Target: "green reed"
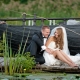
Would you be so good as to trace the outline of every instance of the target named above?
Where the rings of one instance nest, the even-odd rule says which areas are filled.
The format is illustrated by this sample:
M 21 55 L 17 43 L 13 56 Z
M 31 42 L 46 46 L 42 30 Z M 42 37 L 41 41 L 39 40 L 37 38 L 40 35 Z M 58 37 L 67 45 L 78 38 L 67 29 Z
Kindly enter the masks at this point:
M 9 63 L 9 74 L 12 75 L 13 73 L 13 63 L 12 54 L 11 43 L 12 34 L 11 32 L 10 44 L 10 49 L 9 47 L 10 54 L 9 58 L 10 56 Z
M 30 31 L 30 29 L 26 39 L 24 46 L 23 44 L 22 46 L 23 42 L 25 29 L 24 27 L 22 38 L 19 49 L 15 56 L 14 57 L 12 56 L 13 52 L 11 48 L 11 41 L 12 37 L 12 33 L 11 31 L 10 38 L 9 40 L 7 34 L 7 28 L 5 32 L 3 32 L 3 39 L 4 51 L 3 49 L 4 56 L 4 60 L 5 74 L 12 75 L 17 72 L 17 73 L 21 73 L 25 71 L 23 70 L 27 70 L 27 71 L 31 69 L 33 68 L 31 67 L 33 67 L 35 63 L 34 62 L 34 58 L 32 57 L 30 57 L 30 53 L 24 53 L 25 47 L 29 37 Z M 23 48 L 21 47 L 23 46 Z
M 23 54 L 27 43 L 30 33 L 30 29 L 29 32 L 27 36 L 26 41 L 23 48 L 22 53 Z
M 3 39 L 4 51 L 3 49 L 4 55 L 4 64 L 5 70 L 5 74 L 8 74 L 8 46 L 6 36 L 6 32 L 4 32 L 3 35 Z
M 3 49 L 4 57 L 4 61 L 5 73 L 6 74 L 12 75 L 13 74 L 13 70 L 12 65 L 13 67 L 12 55 L 11 42 L 11 38 L 10 41 L 10 48 L 8 44 L 7 29 L 4 33 L 3 31 L 3 39 L 4 51 Z M 11 36 L 12 38 L 12 33 Z
M 1 57 L 5 56 L 3 54 L 4 45 L 3 47 L 3 40 L 0 39 L 0 57 Z
M 18 54 L 20 54 L 22 46 L 24 36 L 25 28 L 24 26 L 23 34 L 22 38 L 21 43 L 19 46 Z

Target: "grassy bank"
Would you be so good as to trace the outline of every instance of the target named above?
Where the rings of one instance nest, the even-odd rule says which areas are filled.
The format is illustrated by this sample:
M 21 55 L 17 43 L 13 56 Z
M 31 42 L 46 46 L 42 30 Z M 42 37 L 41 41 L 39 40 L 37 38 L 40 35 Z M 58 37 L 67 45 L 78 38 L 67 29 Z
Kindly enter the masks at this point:
M 38 0 L 40 1 L 36 0 L 32 0 L 34 1 L 28 0 L 29 1 L 25 4 L 22 4 L 18 1 L 11 0 L 10 3 L 6 4 L 5 4 L 1 2 L 0 5 L 1 3 L 0 10 L 0 18 L 11 17 L 21 17 L 24 12 L 27 14 L 29 14 L 29 16 L 31 16 L 35 13 L 40 17 L 47 17 L 45 18 L 49 17 L 51 18 L 62 17 L 80 17 L 80 9 L 79 11 L 80 7 L 80 0 L 74 1 L 76 0 L 56 0 L 58 1 L 54 0 Z
M 34 0 L 30 1 L 32 0 L 27 0 L 27 1 L 26 3 L 22 3 L 18 0 L 7 0 L 11 2 L 9 2 L 6 4 L 2 2 L 0 2 L 1 6 L 0 4 L 0 18 L 22 18 L 22 14 L 25 13 L 26 13 L 27 16 L 25 17 L 29 18 L 27 17 L 32 18 L 35 12 L 35 14 L 36 14 L 38 18 L 43 18 L 41 17 L 46 18 L 79 18 L 80 16 L 80 9 L 79 11 L 80 7 L 80 0 L 74 1 L 76 0 L 56 0 L 58 1 L 54 0 L 38 0 L 40 1 L 36 0 Z M 11 25 L 17 24 L 21 25 L 23 23 L 19 21 L 20 22 L 16 21 L 8 21 L 8 24 L 13 24 Z

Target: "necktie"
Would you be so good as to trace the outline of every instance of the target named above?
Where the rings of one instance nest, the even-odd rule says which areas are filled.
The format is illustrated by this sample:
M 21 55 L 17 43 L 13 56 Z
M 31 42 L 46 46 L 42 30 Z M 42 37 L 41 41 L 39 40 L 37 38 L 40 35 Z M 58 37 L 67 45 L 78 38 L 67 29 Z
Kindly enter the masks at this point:
M 45 38 L 47 37 L 42 37 Z

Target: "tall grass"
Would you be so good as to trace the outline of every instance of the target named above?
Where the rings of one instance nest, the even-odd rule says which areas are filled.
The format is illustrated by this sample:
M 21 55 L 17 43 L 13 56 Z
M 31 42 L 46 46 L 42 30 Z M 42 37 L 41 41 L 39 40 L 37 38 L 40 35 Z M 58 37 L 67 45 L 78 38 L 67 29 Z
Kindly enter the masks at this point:
M 3 39 L 4 51 L 3 49 L 4 56 L 4 60 L 5 74 L 7 74 L 12 75 L 17 72 L 17 73 L 21 73 L 24 72 L 24 69 L 28 70 L 27 71 L 31 69 L 32 69 L 33 65 L 34 67 L 35 62 L 34 61 L 34 57 L 30 57 L 30 53 L 24 53 L 25 47 L 28 40 L 28 39 L 30 32 L 30 30 L 27 37 L 26 38 L 25 44 L 23 45 L 22 45 L 24 36 L 25 29 L 24 27 L 23 34 L 21 42 L 20 47 L 19 49 L 17 54 L 16 52 L 16 54 L 13 58 L 12 54 L 13 54 L 11 47 L 11 42 L 12 34 L 11 32 L 10 39 L 8 39 L 7 34 L 7 28 L 5 32 L 3 32 Z M 10 44 L 7 43 L 10 41 Z M 21 51 L 22 48 L 22 53 Z M 22 47 L 23 46 L 23 49 Z
M 3 38 L 4 50 L 3 49 L 4 57 L 4 64 L 5 70 L 5 74 L 9 74 L 12 75 L 13 74 L 13 70 L 12 65 L 13 67 L 12 63 L 13 64 L 12 58 L 12 54 L 11 43 L 11 38 L 10 41 L 10 46 L 9 48 L 7 35 L 7 29 L 4 33 L 3 31 Z M 12 38 L 12 35 L 11 36 Z
M 24 37 L 25 28 L 24 26 L 23 33 L 21 43 L 19 46 L 18 54 L 20 54 L 21 50 Z
M 26 39 L 25 43 L 23 47 L 22 54 L 24 54 L 25 48 L 28 40 L 30 33 L 30 29 Z
M 10 57 L 9 62 L 9 74 L 12 75 L 13 73 L 13 63 L 12 54 L 11 43 L 12 34 L 11 32 L 10 42 L 10 46 L 9 51 L 10 49 L 10 54 L 9 59 Z
M 79 3 L 80 5 L 80 0 L 77 0 L 75 3 L 75 0 L 69 0 L 71 1 L 67 0 L 63 1 L 65 0 L 60 1 L 62 0 L 54 1 L 56 0 L 52 1 L 54 0 L 47 1 L 49 0 L 46 0 L 42 1 L 44 0 L 36 1 L 38 0 L 30 1 L 25 5 L 26 4 L 21 4 L 18 2 L 17 1 L 15 2 L 12 0 L 11 1 L 8 5 L 7 3 L 7 5 L 2 3 L 1 7 L 0 8 L 0 18 L 7 18 L 18 17 L 22 17 L 22 15 L 25 11 L 26 14 L 30 14 L 26 16 L 29 17 L 33 17 L 31 15 L 35 14 L 34 13 L 38 14 L 36 15 L 40 17 L 51 18 L 56 18 L 71 17 L 80 17 L 80 12 L 79 8 L 80 10 L 80 6 Z M 15 22 L 17 21 L 13 22 L 10 22 L 12 21 L 6 23 L 11 24 L 21 24 L 21 22 Z
M 9 55 L 8 57 L 9 54 L 8 45 L 6 37 L 6 32 L 4 32 L 3 35 L 3 39 L 4 51 L 3 49 L 4 55 L 4 64 L 5 70 L 5 74 L 8 74 L 8 59 Z
M 4 47 L 3 42 L 0 38 L 0 57 L 3 57 L 4 56 L 3 51 Z

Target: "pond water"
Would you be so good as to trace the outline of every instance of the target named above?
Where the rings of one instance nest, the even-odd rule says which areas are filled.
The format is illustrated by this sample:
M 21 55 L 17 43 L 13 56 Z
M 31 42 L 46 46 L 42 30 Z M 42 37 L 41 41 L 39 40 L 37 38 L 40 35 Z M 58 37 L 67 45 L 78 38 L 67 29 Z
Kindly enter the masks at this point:
M 36 74 L 31 73 L 33 74 L 28 74 L 22 75 L 24 74 L 19 74 L 19 77 L 18 75 L 14 76 L 11 76 L 0 74 L 0 80 L 80 80 L 80 74 L 73 74 L 59 73 L 34 73 Z

